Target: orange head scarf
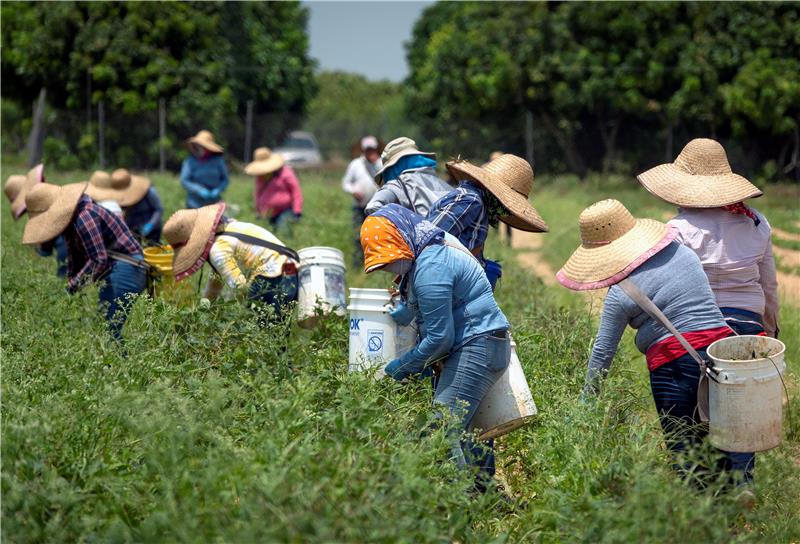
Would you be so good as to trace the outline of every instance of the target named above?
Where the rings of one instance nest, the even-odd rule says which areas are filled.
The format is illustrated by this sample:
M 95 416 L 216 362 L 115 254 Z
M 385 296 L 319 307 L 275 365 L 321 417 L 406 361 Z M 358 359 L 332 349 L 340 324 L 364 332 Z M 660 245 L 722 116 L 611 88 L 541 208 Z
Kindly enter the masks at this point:
M 385 217 L 372 215 L 366 218 L 360 230 L 361 243 L 364 253 L 364 266 L 365 272 L 371 272 L 377 267 L 402 259 L 414 259 L 414 254 L 397 228 L 390 220 Z

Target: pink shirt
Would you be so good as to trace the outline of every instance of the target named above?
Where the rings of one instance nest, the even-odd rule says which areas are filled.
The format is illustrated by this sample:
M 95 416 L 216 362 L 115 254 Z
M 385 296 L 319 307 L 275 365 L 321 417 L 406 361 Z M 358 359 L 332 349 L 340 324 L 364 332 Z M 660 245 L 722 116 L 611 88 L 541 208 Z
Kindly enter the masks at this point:
M 754 209 L 761 223 L 755 227 L 753 220 L 742 214 L 732 214 L 720 208 L 703 209 L 679 209 L 678 215 L 668 223 L 678 228 L 679 233 L 676 240 L 694 251 L 700 259 L 719 307 L 727 307 L 747 310 L 762 315 L 767 334 L 774 336 L 778 321 L 779 307 L 775 261 L 772 254 L 771 229 L 765 217 Z
M 298 179 L 292 169 L 288 166 L 283 166 L 279 171 L 275 172 L 271 180 L 267 181 L 261 176 L 256 177 L 254 197 L 257 213 L 261 216 L 273 218 L 290 209 L 296 214 L 302 213 L 303 198 Z

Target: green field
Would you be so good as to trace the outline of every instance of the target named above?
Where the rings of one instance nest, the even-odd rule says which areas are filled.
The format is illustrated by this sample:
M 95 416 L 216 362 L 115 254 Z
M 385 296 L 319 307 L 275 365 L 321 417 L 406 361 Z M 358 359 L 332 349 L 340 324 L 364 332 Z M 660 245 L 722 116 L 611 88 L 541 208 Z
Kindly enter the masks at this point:
M 797 308 L 784 304 L 782 332 L 790 344 L 787 375 L 792 397 L 782 446 L 757 457 L 757 509 L 742 514 L 733 495 L 719 494 L 718 483 L 701 492 L 675 478 L 663 446 L 643 361 L 627 335 L 603 394 L 596 404 L 577 403 L 595 327 L 580 298 L 543 282 L 515 263 L 514 254 L 491 235 L 488 255 L 505 265 L 497 299 L 509 318 L 540 414 L 532 424 L 497 441 L 500 480 L 521 505 L 510 510 L 495 492 L 479 498 L 468 495 L 469 479 L 448 463 L 444 431 L 426 433 L 431 416 L 429 387 L 421 382 L 402 385 L 347 372 L 347 322 L 342 317 L 314 331 L 302 331 L 289 322 L 262 331 L 251 313 L 234 302 L 215 302 L 209 310 L 141 298 L 125 328 L 127 358 L 106 337 L 94 287 L 68 297 L 51 259 L 41 258 L 19 243 L 24 221 L 13 223 L 5 201 L 2 212 L 2 537 L 5 542 L 367 542 L 800 542 L 800 389 L 797 385 L 800 329 Z M 667 209 L 630 182 L 558 180 L 540 189 L 538 182 L 534 202 L 553 230 L 544 236 L 542 255 L 556 269 L 577 244 L 577 215 L 583 206 L 603 196 L 617 196 L 635 212 L 662 218 Z M 351 251 L 350 200 L 340 191 L 339 172 L 301 172 L 306 202 L 303 219 L 284 241 L 295 248 L 328 244 Z M 756 205 L 778 226 L 797 229 L 796 189 L 777 187 Z M 176 175 L 154 174 L 153 178 L 169 213 L 182 206 L 183 194 Z M 250 178 L 236 175 L 225 198 L 241 206 L 241 219 L 253 219 Z M 349 286 L 382 286 L 387 278 L 348 271 Z M 47 172 L 49 181 L 60 183 L 87 179 L 88 174 Z M 4 177 L 14 172 L 13 165 L 4 165 Z

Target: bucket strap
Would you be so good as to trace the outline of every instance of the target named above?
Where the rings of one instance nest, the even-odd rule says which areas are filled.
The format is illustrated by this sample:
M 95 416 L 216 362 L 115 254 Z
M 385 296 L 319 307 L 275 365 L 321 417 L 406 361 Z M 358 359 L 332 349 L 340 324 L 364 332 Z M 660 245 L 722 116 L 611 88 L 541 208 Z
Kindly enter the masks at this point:
M 704 385 L 703 381 L 708 379 L 709 369 L 707 363 L 655 304 L 640 289 L 630 278 L 626 278 L 618 283 L 618 284 L 629 297 L 644 311 L 652 318 L 661 323 L 679 342 L 682 346 L 700 366 L 701 372 L 700 385 L 698 389 L 698 408 L 700 417 L 702 421 L 708 421 L 708 394 L 707 381 Z
M 142 260 L 135 259 L 129 255 L 120 252 L 109 250 L 107 252 L 110 258 L 117 261 L 126 263 L 142 269 L 146 271 L 149 271 L 151 267 L 149 264 Z
M 219 234 L 219 236 L 228 236 L 236 238 L 248 244 L 267 248 L 292 259 L 299 263 L 300 262 L 300 258 L 297 252 L 289 247 L 283 246 L 252 236 L 235 232 L 224 232 Z

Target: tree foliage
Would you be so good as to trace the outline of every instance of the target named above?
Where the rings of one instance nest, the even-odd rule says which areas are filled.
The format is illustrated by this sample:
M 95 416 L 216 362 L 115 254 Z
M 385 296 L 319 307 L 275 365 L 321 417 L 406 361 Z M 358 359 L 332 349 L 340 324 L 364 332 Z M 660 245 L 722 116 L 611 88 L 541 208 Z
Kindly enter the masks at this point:
M 490 3 L 439 3 L 427 9 L 417 24 L 407 53 L 411 71 L 408 81 L 410 110 L 424 131 L 441 149 L 481 156 L 497 146 L 520 152 L 523 145 L 523 113 L 533 111 L 537 127 L 538 163 L 583 174 L 587 169 L 624 170 L 672 157 L 689 137 L 710 136 L 724 140 L 746 169 L 770 161 L 783 172 L 800 171 L 798 125 L 800 117 L 800 60 L 800 10 L 791 3 Z

